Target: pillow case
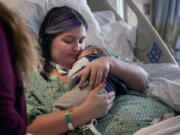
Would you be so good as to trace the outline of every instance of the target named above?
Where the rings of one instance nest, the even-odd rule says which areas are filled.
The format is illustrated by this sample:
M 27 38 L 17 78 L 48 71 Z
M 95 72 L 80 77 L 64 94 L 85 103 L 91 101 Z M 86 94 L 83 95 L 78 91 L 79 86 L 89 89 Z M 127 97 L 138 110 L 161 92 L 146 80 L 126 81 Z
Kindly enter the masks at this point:
M 88 31 L 86 40 L 86 44 L 103 44 L 103 42 L 101 36 L 101 31 L 99 25 L 99 24 L 95 19 L 88 5 L 86 0 L 21 0 L 20 2 L 19 0 L 17 6 L 14 7 L 14 11 L 16 11 L 25 21 L 27 25 L 32 31 L 34 34 L 35 32 L 36 38 L 38 35 L 39 29 L 42 21 L 47 12 L 52 8 L 56 6 L 63 6 L 65 5 L 71 7 L 75 9 L 82 14 L 82 15 L 86 20 L 88 23 Z
M 110 53 L 126 58 L 133 60 L 134 60 L 134 52 L 136 40 L 136 27 L 130 25 L 125 23 L 126 22 L 120 21 L 115 21 L 117 22 L 113 22 L 106 25 L 101 26 L 102 33 L 103 33 L 104 42 Z
M 93 12 L 93 14 L 95 18 L 99 23 L 101 26 L 111 23 L 115 22 L 116 20 L 115 16 L 113 12 L 109 10 L 102 10 L 104 11 L 99 11 Z
M 13 10 L 19 14 L 25 21 L 27 25 L 32 31 L 35 35 L 37 39 L 38 35 L 38 32 L 42 21 L 47 12 L 53 7 L 58 6 L 62 6 L 66 5 L 71 7 L 75 9 L 80 12 L 87 21 L 88 23 L 88 29 L 86 41 L 86 45 L 93 44 L 97 45 L 102 46 L 113 52 L 113 54 L 131 59 L 135 59 L 134 58 L 133 50 L 135 46 L 136 33 L 135 35 L 135 29 L 128 25 L 122 22 L 117 22 L 109 23 L 103 26 L 100 26 L 98 21 L 95 18 L 88 5 L 86 0 L 15 0 L 17 4 L 13 6 Z M 9 5 L 8 0 L 5 4 Z
M 131 60 L 135 60 L 134 55 L 134 51 L 136 40 L 136 27 L 128 24 L 121 20 L 116 21 L 115 15 L 112 11 L 108 10 L 103 10 L 101 11 L 93 12 L 93 16 L 94 15 L 96 20 L 99 22 L 103 38 L 105 46 L 109 51 L 109 52 L 114 54 L 112 55 L 115 55 L 130 59 Z

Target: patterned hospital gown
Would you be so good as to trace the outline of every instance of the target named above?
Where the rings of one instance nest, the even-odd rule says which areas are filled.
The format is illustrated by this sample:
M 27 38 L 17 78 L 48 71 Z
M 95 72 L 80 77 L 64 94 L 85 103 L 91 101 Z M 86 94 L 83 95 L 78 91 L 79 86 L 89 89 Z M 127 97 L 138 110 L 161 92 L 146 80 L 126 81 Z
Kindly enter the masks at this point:
M 138 130 L 144 127 L 149 126 L 154 119 L 162 117 L 165 113 L 170 113 L 174 114 L 174 111 L 168 106 L 160 101 L 156 99 L 151 97 L 147 97 L 146 95 L 138 93 L 138 92 L 131 91 L 124 95 L 120 96 L 116 98 L 112 107 L 108 114 L 104 117 L 97 120 L 97 124 L 96 129 L 104 135 L 131 135 Z M 45 81 L 41 75 L 37 72 L 35 72 L 32 77 L 32 80 L 27 88 L 27 92 L 26 96 L 27 100 L 27 105 L 28 119 L 32 119 L 36 116 L 42 114 L 46 114 L 52 112 L 52 105 L 55 100 L 66 92 L 69 91 L 68 87 L 63 84 L 58 77 L 49 77 L 50 81 Z M 91 131 L 87 130 L 86 129 L 85 134 L 88 135 L 93 135 Z M 83 134 L 82 130 L 77 130 L 78 134 Z

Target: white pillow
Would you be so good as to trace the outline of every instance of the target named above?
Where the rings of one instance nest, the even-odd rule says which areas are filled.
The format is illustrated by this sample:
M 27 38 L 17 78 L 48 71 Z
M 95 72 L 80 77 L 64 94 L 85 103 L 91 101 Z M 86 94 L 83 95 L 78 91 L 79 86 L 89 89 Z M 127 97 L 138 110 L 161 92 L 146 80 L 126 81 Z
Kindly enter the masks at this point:
M 135 42 L 135 29 L 125 24 L 117 22 L 106 25 L 105 25 L 101 27 L 93 15 L 88 5 L 86 0 L 12 0 L 16 2 L 15 6 L 13 3 L 13 10 L 19 14 L 26 22 L 27 25 L 35 34 L 37 38 L 38 34 L 38 33 L 40 25 L 43 19 L 47 12 L 48 11 L 53 7 L 58 6 L 62 6 L 66 5 L 71 7 L 75 9 L 80 12 L 87 21 L 88 23 L 88 31 L 86 41 L 86 45 L 93 44 L 98 45 L 109 48 L 117 55 L 128 58 L 133 59 L 134 57 L 133 51 Z M 3 1 L 8 5 L 9 5 L 11 1 L 7 0 L 8 1 Z
M 35 33 L 36 37 L 38 36 L 38 33 L 42 20 L 48 11 L 52 8 L 56 6 L 63 6 L 65 5 L 73 8 L 80 12 L 84 18 L 85 18 L 88 23 L 88 31 L 86 40 L 86 44 L 103 44 L 103 42 L 101 38 L 101 30 L 99 26 L 99 24 L 95 19 L 88 5 L 86 0 L 19 0 L 16 2 L 18 2 L 17 6 L 14 7 L 14 11 L 18 12 L 19 15 L 24 18 L 26 22 L 28 27 Z
M 111 23 L 116 21 L 115 15 L 112 11 L 108 10 L 101 10 L 103 11 L 99 11 L 93 12 L 93 14 L 95 18 L 99 23 L 101 26 L 104 25 Z
M 104 42 L 107 47 L 110 51 L 112 53 L 119 56 L 133 60 L 134 60 L 134 51 L 136 40 L 136 27 L 130 25 L 125 23 L 122 21 L 117 21 L 113 23 L 110 23 L 101 27 L 102 32 L 103 34 Z

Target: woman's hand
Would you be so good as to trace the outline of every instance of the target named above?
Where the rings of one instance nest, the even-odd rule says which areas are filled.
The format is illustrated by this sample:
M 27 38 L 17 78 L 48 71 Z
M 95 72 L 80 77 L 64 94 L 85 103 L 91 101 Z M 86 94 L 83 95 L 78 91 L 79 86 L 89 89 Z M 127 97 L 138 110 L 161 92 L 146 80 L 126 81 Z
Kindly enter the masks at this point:
M 88 76 L 90 76 L 89 80 L 89 85 L 90 89 L 93 89 L 101 83 L 105 81 L 109 72 L 110 68 L 110 64 L 109 59 L 108 57 L 103 57 L 98 59 L 97 59 L 89 63 L 77 76 L 81 78 L 79 85 L 81 87 L 82 87 L 84 82 L 85 82 Z
M 108 93 L 104 94 L 100 93 L 100 92 L 104 87 L 102 82 L 101 84 L 97 86 L 97 87 L 90 91 L 86 100 L 85 101 L 82 105 L 89 114 L 89 115 L 86 116 L 91 118 L 90 119 L 102 117 L 107 114 L 110 108 L 112 107 L 113 101 L 115 97 L 115 93 L 113 92 Z
M 99 94 L 100 92 L 104 87 L 101 83 L 100 85 L 95 88 L 94 90 L 90 91 L 87 98 L 83 103 L 78 106 L 74 107 L 72 111 L 70 113 L 71 118 L 74 127 L 77 127 L 91 121 L 93 119 L 99 118 L 102 117 L 107 114 L 113 103 L 114 97 L 115 97 L 114 93 L 103 94 Z M 34 134 L 45 135 L 53 135 L 62 134 L 68 131 L 67 123 L 64 116 L 64 111 L 57 111 L 55 112 L 49 113 L 47 114 L 39 115 L 36 117 L 30 122 L 29 122 L 27 131 L 30 133 Z
M 94 89 L 97 85 L 106 80 L 107 76 L 109 72 L 117 77 L 121 80 L 125 81 L 127 85 L 137 91 L 143 92 L 147 87 L 147 81 L 148 83 L 147 74 L 145 71 L 145 70 L 138 66 L 133 64 L 121 61 L 120 61 L 117 59 L 110 57 L 103 57 L 98 59 L 97 59 L 89 63 L 78 75 L 81 79 L 79 84 L 80 88 L 86 80 L 87 77 L 90 76 L 90 80 L 89 85 L 90 89 Z

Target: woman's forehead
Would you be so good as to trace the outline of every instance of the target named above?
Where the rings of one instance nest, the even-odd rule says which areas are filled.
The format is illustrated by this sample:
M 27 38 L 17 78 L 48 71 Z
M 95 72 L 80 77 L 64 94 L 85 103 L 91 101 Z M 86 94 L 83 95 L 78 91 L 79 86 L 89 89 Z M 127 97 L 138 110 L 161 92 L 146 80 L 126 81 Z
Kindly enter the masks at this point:
M 77 27 L 76 27 L 66 31 L 60 34 L 61 36 L 66 37 L 75 38 L 79 38 L 86 37 L 86 30 L 84 26 L 82 25 Z

